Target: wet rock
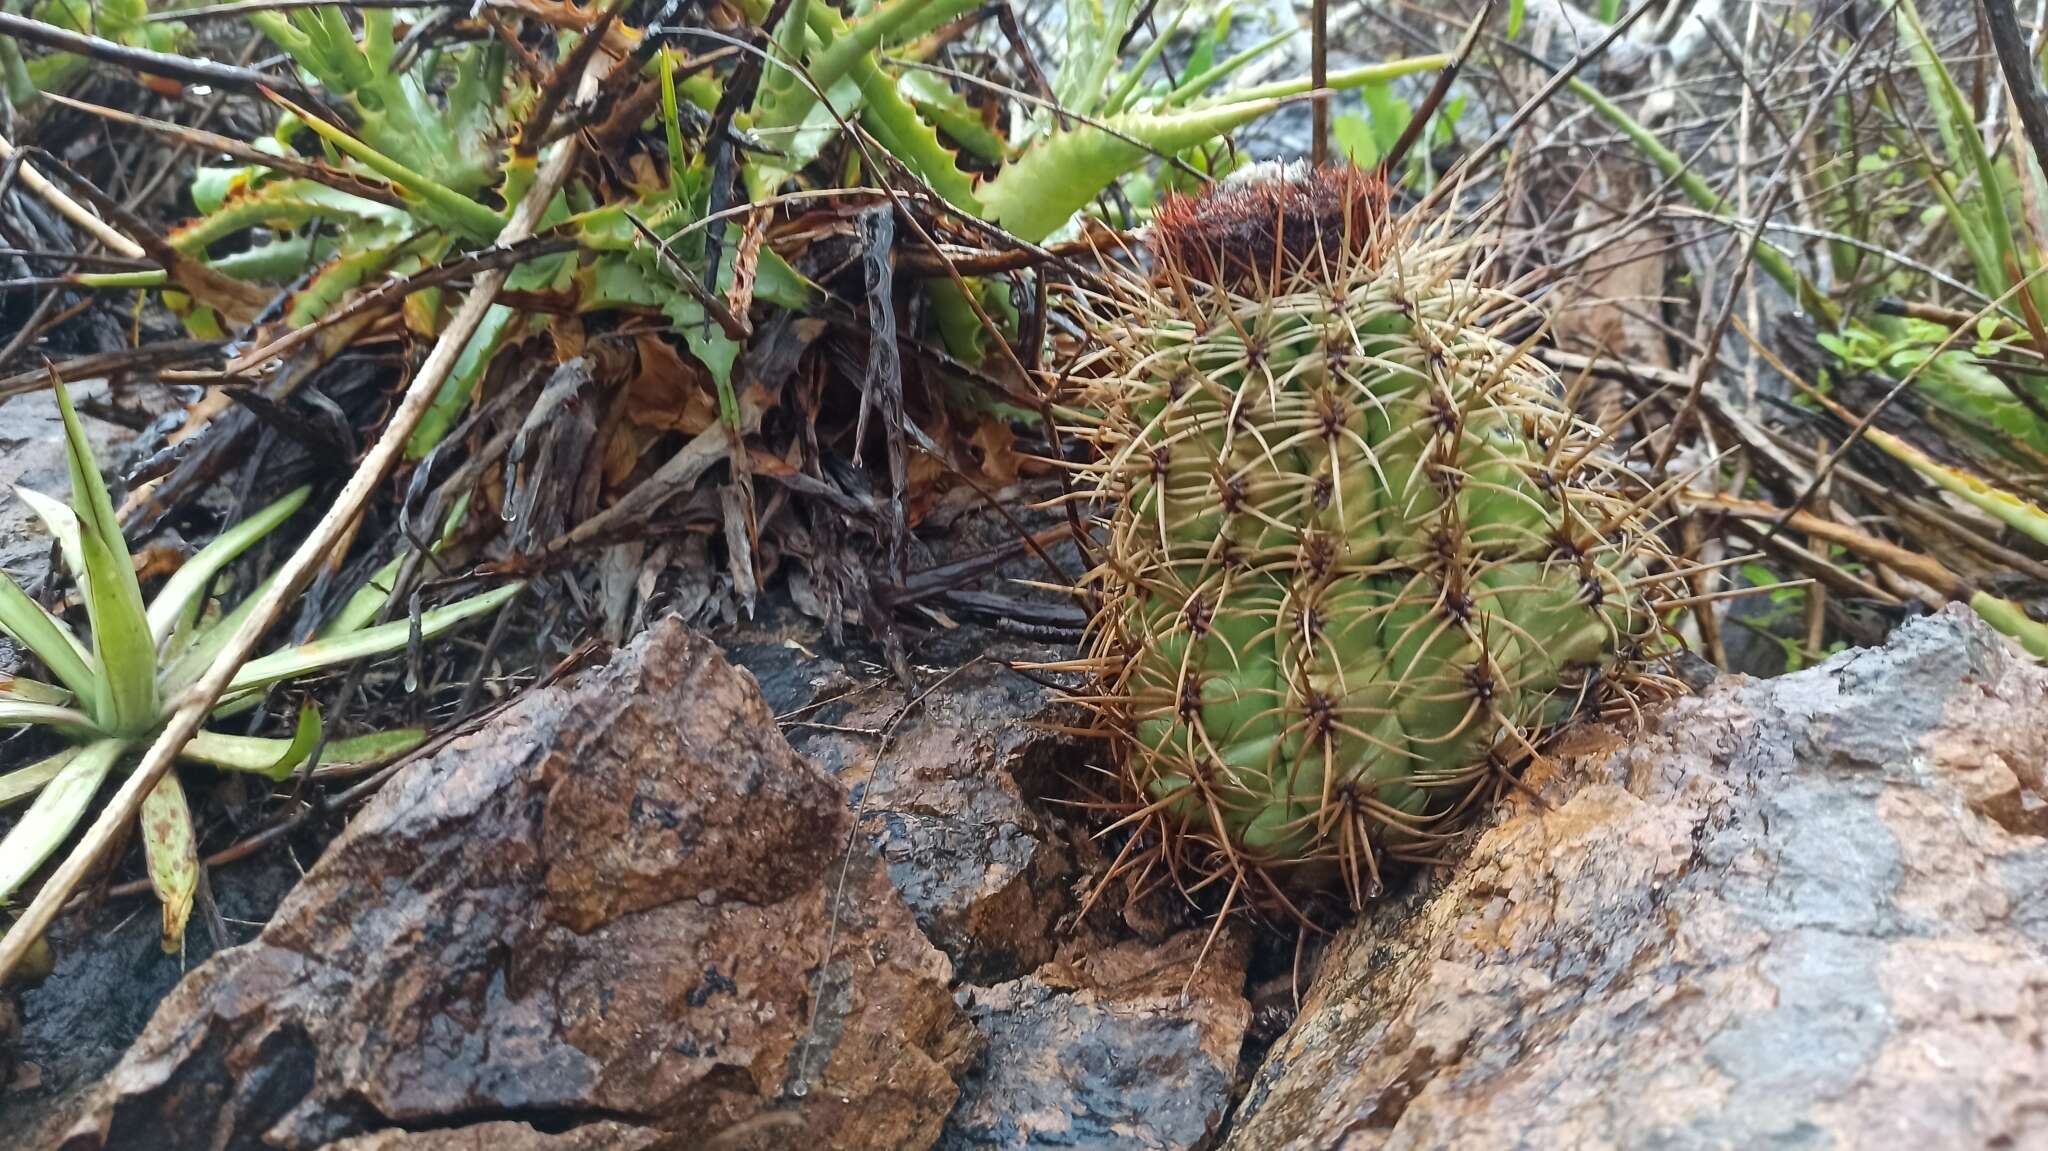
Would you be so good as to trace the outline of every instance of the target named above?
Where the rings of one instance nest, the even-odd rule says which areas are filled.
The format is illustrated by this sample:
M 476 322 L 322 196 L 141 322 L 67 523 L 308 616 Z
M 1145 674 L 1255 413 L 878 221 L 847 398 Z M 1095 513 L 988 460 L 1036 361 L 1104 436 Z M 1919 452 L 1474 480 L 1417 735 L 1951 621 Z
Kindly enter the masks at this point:
M 1657 716 L 1634 742 L 1594 732 L 1528 780 L 1543 802 L 1511 802 L 1441 888 L 1386 905 L 1334 941 L 1299 1019 L 1257 1076 L 1225 1146 L 1239 1149 L 1925 1147 L 2048 1147 L 2048 844 L 2041 838 L 2048 752 L 2048 676 L 1959 608 L 1903 626 L 1885 648 L 1847 652 L 1814 669 L 1766 682 L 1731 678 Z
M 1180 1149 L 1205 1146 L 1225 1114 L 1251 1009 L 1243 994 L 1249 949 L 1245 932 L 1226 931 L 1203 958 L 1206 931 L 1188 931 L 1154 947 L 1133 939 L 1050 964 L 1030 976 L 970 992 L 968 1011 L 989 1040 L 984 1055 L 962 1082 L 962 1095 L 939 1146 L 947 1151 L 991 1148 Z
M 878 845 L 893 880 L 927 936 L 953 958 L 963 978 L 982 981 L 1012 977 L 1049 961 L 1055 952 L 1057 919 L 1071 909 L 1075 862 L 1057 827 L 1026 801 L 1027 787 L 1071 758 L 1072 742 L 1044 726 L 1061 717 L 1051 691 L 990 661 L 971 663 L 932 686 L 906 711 L 906 694 L 892 679 L 850 692 L 789 725 L 789 736 L 796 749 L 847 787 L 854 796 L 862 831 Z
M 649 1151 L 660 1146 L 661 1132 L 609 1122 L 600 1122 L 579 1126 L 558 1134 L 543 1132 L 528 1124 L 513 1122 L 494 1122 L 423 1132 L 388 1130 L 344 1139 L 330 1145 L 330 1151 L 500 1151 Z
M 1082 771 L 1094 749 L 1053 729 L 1079 722 L 1078 712 L 1050 689 L 1005 668 L 1004 661 L 1059 660 L 1063 652 L 965 626 L 919 642 L 921 690 L 913 698 L 880 662 L 828 644 L 818 624 L 773 607 L 747 628 L 721 637 L 733 660 L 754 674 L 795 750 L 848 788 L 862 831 L 887 861 L 889 874 L 926 935 L 949 955 L 961 980 L 984 983 L 1019 977 L 1054 958 L 1058 920 L 1072 910 L 1080 857 L 1092 852 L 1087 829 L 1035 802 L 1064 792 L 1063 778 Z
M 659 623 L 604 668 L 529 695 L 494 722 L 405 769 L 354 819 L 254 942 L 217 956 L 178 987 L 101 1089 L 65 1144 L 66 1148 L 314 1148 L 386 1129 L 420 1131 L 523 1120 L 560 1134 L 606 1120 L 735 1148 L 917 1148 L 931 1145 L 956 1095 L 953 1077 L 973 1057 L 974 1035 L 950 996 L 950 963 L 921 937 L 872 852 L 846 849 L 849 818 L 844 791 L 788 749 L 750 678 L 734 670 L 711 644 L 672 620 Z

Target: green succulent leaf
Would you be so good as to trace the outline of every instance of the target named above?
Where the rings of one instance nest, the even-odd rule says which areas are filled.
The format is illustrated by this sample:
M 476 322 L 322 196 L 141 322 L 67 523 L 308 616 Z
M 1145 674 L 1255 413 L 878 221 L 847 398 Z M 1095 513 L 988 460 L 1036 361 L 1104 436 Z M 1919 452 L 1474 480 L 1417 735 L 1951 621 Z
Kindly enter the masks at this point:
M 160 647 L 169 637 L 180 619 L 220 572 L 249 548 L 267 536 L 303 506 L 312 489 L 302 486 L 231 527 L 188 559 L 166 583 L 147 610 L 149 629 L 155 644 Z
M 83 597 L 89 597 L 89 573 L 85 567 L 79 522 L 71 510 L 60 501 L 31 489 L 16 486 L 15 493 L 34 512 L 58 543 L 61 558 Z
M 0 673 L 0 699 L 12 699 L 17 701 L 62 706 L 69 705 L 75 698 L 73 693 L 55 685 L 48 684 L 23 676 L 7 673 Z
M 11 698 L 0 694 L 0 727 L 29 726 L 45 726 L 75 732 L 91 732 L 95 729 L 91 718 L 82 712 L 63 706 Z
M 105 738 L 86 745 L 60 767 L 0 843 L 0 903 L 9 899 L 71 835 L 112 767 L 127 748 L 127 740 Z
M 34 795 L 59 775 L 63 769 L 82 749 L 76 745 L 63 749 L 34 763 L 0 776 L 0 807 L 7 806 Z
M 180 754 L 185 759 L 222 769 L 264 776 L 278 783 L 290 778 L 311 754 L 320 731 L 316 712 L 309 727 L 307 714 L 302 711 L 297 731 L 292 739 L 227 735 L 210 731 L 199 732 Z M 425 740 L 425 731 L 405 727 L 326 743 L 319 774 L 346 771 L 377 763 L 413 749 Z
M 360 659 L 385 655 L 405 649 L 412 635 L 412 621 L 403 619 L 279 651 L 246 663 L 229 684 L 230 693 L 258 688 L 337 667 Z M 418 621 L 420 638 L 428 640 L 472 619 L 489 614 L 518 594 L 523 584 L 513 583 L 421 614 Z
M 254 608 L 275 580 L 275 572 L 261 580 L 246 598 L 232 611 L 197 631 L 181 646 L 166 646 L 158 679 L 161 696 L 168 698 L 181 693 L 199 680 L 213 661 L 223 651 L 234 634 L 253 612 Z
M 5 572 L 0 572 L 0 630 L 30 651 L 91 710 L 96 710 L 99 688 L 88 651 L 65 624 L 24 593 Z
M 148 732 L 158 721 L 158 698 L 156 692 L 156 648 L 151 636 L 136 574 L 112 504 L 67 389 L 58 384 L 56 395 L 65 430 L 83 565 L 87 575 L 85 592 L 95 654 L 97 723 L 112 735 L 133 736 Z

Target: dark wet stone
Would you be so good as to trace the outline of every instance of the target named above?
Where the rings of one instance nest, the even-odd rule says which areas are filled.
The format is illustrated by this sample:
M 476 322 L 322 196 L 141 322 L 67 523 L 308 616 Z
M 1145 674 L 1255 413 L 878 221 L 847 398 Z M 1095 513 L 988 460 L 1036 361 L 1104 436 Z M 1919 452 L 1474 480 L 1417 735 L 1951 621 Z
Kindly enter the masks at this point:
M 1224 1116 L 1251 1010 L 1243 995 L 1248 949 L 1243 932 L 1225 932 L 1204 958 L 1200 956 L 1207 932 L 1190 930 L 1154 947 L 1133 940 L 1081 953 L 1021 979 L 968 991 L 968 1012 L 989 1040 L 984 1054 L 962 1082 L 962 1093 L 939 1146 L 947 1151 L 981 1148 L 1149 1149 L 1168 1151 L 1205 1146 Z
M 1031 780 L 1076 757 L 1074 742 L 1042 726 L 1061 717 L 1062 709 L 1049 690 L 992 662 L 972 663 L 934 683 L 906 713 L 906 693 L 891 679 L 844 694 L 789 725 L 791 745 L 850 789 L 862 830 L 877 846 L 899 891 L 916 914 L 920 928 L 957 963 L 963 978 L 981 981 L 1013 977 L 1053 958 L 1057 922 L 1073 905 L 1074 859 L 1051 820 L 1028 802 L 1019 778 Z
M 603 1121 L 571 1127 L 559 1132 L 547 1132 L 522 1122 L 490 1122 L 423 1132 L 388 1130 L 342 1140 L 331 1145 L 329 1151 L 526 1151 L 658 1151 L 664 1144 L 661 1132 Z
M 1611 732 L 1584 732 L 1527 781 L 1544 802 L 1511 801 L 1443 886 L 1382 905 L 1332 943 L 1299 1018 L 1257 1075 L 1225 1145 L 1242 1151 L 1455 1148 L 2031 1147 L 2048 1143 L 2048 846 L 2041 837 L 2048 753 L 2048 675 L 1959 608 L 1904 625 L 1883 648 L 1847 652 L 1817 668 L 1764 682 L 1732 677 L 1658 715 L 1632 743 Z
M 849 818 L 843 790 L 788 749 L 750 678 L 732 668 L 709 642 L 665 620 L 599 670 L 529 695 L 490 724 L 401 771 L 357 817 L 252 943 L 218 956 L 178 986 L 87 1107 L 66 1148 L 310 1149 L 388 1128 L 422 1131 L 525 1119 L 556 1133 L 603 1120 L 740 1147 L 913 1148 L 931 1145 L 956 1094 L 952 1076 L 971 1058 L 976 1040 L 949 993 L 950 964 L 921 937 L 872 852 L 844 854 Z

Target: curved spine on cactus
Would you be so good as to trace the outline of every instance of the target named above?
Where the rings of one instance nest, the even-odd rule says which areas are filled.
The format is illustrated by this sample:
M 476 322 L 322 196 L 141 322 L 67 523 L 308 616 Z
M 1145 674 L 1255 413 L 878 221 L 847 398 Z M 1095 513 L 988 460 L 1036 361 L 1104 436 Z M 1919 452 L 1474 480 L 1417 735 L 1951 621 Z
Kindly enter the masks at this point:
M 1499 333 L 1535 318 L 1526 302 L 1485 286 L 1471 270 L 1486 241 L 1453 235 L 1446 221 L 1394 218 L 1384 183 L 1350 168 L 1237 186 L 1164 207 L 1153 229 L 1151 274 L 1124 273 L 1073 294 L 1094 341 L 1072 372 L 1107 516 L 1107 543 L 1089 580 L 1097 604 L 1086 665 L 1101 678 L 1093 703 L 1117 743 L 1130 823 L 1155 850 L 1127 857 L 1128 867 L 1170 867 L 1185 888 L 1226 881 L 1234 899 L 1293 905 L 1309 890 L 1340 889 L 1354 906 L 1378 891 L 1380 860 L 1427 858 L 1507 766 L 1531 755 L 1542 734 L 1641 672 L 1663 634 L 1657 605 L 1677 568 L 1654 535 L 1649 487 L 1600 453 L 1600 431 L 1572 415 L 1556 376 Z

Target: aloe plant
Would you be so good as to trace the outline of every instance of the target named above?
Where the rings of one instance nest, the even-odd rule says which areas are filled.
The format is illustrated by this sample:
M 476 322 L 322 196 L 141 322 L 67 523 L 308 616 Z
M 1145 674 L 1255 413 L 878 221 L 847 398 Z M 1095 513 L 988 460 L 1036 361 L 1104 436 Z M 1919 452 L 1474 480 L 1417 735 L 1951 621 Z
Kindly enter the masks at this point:
M 0 572 L 0 629 L 40 662 L 49 679 L 0 674 L 0 727 L 39 727 L 62 737 L 71 746 L 0 777 L 0 806 L 34 799 L 0 844 L 0 903 L 11 897 L 70 836 L 105 780 L 161 730 L 178 696 L 199 680 L 245 619 L 256 594 L 232 611 L 208 617 L 208 588 L 227 566 L 289 519 L 308 500 L 308 489 L 298 489 L 230 528 L 190 557 L 147 604 L 106 489 L 67 391 L 58 385 L 57 400 L 63 421 L 72 490 L 71 505 L 38 492 L 15 489 L 53 535 L 90 629 L 84 638 Z M 350 626 L 308 643 L 285 647 L 244 664 L 225 693 L 216 715 L 244 710 L 278 684 L 405 648 L 414 632 L 427 639 L 492 612 L 519 590 L 513 584 L 424 613 L 417 620 L 365 626 L 387 592 L 370 592 L 351 602 Z M 165 776 L 144 802 L 140 828 L 150 880 L 163 906 L 163 946 L 173 952 L 180 945 L 199 875 L 195 833 L 182 786 L 175 773 Z M 290 738 L 255 737 L 202 730 L 179 753 L 185 761 L 285 780 L 311 756 L 322 735 L 319 712 L 306 705 Z M 399 728 L 325 743 L 325 758 L 338 765 L 374 762 L 418 745 L 424 732 Z

